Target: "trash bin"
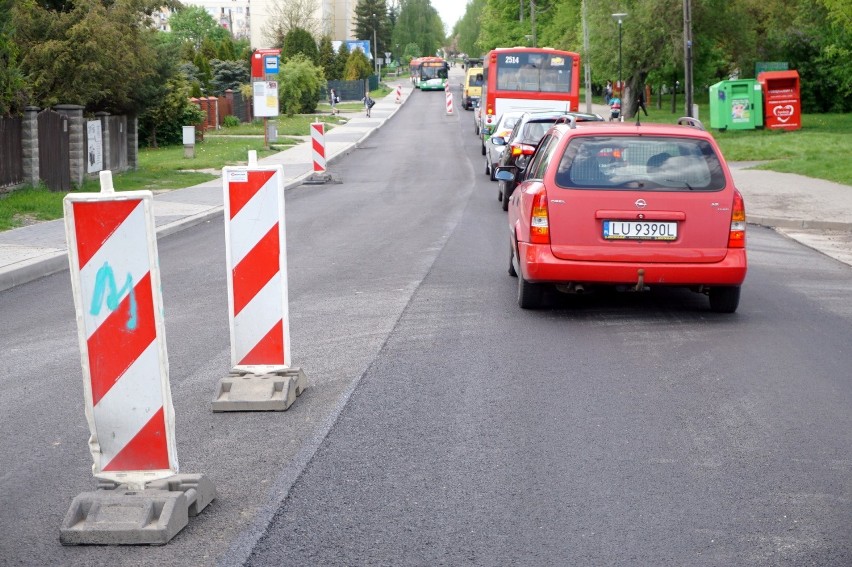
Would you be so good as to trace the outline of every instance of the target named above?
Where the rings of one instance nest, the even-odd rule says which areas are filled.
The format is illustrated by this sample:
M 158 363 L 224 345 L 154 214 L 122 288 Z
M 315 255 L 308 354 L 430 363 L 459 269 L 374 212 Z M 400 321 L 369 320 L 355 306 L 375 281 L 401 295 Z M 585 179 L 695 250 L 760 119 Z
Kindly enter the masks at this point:
M 710 126 L 721 130 L 732 129 L 736 130 L 753 129 L 759 126 L 763 126 L 763 103 L 761 86 L 756 79 L 741 79 L 735 80 L 722 81 L 711 86 L 709 95 L 710 109 Z
M 795 69 L 786 71 L 770 71 L 759 73 L 757 81 L 762 85 L 764 101 L 764 121 L 767 128 L 773 129 L 796 130 L 801 128 L 801 114 L 800 81 L 799 74 Z

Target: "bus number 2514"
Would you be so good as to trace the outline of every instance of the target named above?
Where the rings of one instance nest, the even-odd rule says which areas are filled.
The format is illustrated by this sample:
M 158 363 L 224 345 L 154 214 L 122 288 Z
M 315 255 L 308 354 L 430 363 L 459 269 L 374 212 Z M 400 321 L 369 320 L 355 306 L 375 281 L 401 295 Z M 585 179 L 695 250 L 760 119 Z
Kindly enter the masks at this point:
M 504 63 L 509 64 L 519 64 L 520 60 L 521 59 L 517 56 L 506 55 Z

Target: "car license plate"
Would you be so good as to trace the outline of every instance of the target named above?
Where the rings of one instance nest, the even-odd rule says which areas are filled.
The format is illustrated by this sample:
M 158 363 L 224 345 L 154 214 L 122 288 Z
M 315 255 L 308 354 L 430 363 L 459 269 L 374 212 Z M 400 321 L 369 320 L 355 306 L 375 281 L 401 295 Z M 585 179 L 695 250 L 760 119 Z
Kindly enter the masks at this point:
M 635 221 L 606 220 L 603 223 L 603 235 L 605 239 L 661 240 L 675 240 L 677 237 L 677 222 Z

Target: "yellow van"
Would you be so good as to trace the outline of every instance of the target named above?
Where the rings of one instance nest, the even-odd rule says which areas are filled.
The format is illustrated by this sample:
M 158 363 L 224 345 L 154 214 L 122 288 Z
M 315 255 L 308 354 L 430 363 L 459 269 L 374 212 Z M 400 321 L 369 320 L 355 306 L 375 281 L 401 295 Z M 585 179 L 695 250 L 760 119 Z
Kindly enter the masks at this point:
M 480 100 L 483 80 L 483 67 L 468 67 L 463 87 L 463 92 L 462 105 L 465 110 L 473 110 L 475 104 Z

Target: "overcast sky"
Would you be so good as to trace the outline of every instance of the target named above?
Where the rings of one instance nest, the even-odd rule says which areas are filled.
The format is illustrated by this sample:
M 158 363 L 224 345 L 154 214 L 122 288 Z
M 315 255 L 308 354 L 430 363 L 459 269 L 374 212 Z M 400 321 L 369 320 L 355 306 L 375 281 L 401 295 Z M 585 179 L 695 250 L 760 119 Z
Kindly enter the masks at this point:
M 447 35 L 451 32 L 454 25 L 464 14 L 466 8 L 467 0 L 431 0 L 431 4 L 438 12 L 444 23 L 444 25 Z

